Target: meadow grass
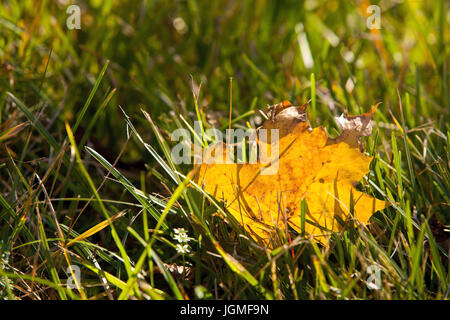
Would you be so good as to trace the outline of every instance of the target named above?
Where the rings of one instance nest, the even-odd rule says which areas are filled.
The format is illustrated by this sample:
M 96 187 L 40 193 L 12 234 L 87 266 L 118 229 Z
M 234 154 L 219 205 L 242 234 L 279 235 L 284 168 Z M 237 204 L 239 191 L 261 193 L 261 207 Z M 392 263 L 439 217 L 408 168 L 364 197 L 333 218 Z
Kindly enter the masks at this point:
M 448 77 L 449 5 L 447 1 L 335 1 L 331 0 L 281 1 L 73 1 L 81 7 L 81 30 L 69 30 L 66 25 L 68 1 L 34 0 L 8 1 L 0 4 L 0 299 L 449 299 L 450 154 Z M 315 126 L 324 125 L 331 136 L 340 134 L 333 116 L 362 113 L 381 101 L 374 118 L 376 124 L 373 134 L 362 142 L 366 153 L 374 157 L 369 172 L 357 188 L 391 205 L 373 215 L 367 227 L 351 221 L 344 230 L 333 235 L 329 246 L 323 246 L 292 230 L 285 244 L 270 251 L 256 244 L 243 228 L 230 217 L 222 203 L 191 182 L 193 165 L 177 165 L 171 157 L 171 132 L 179 128 L 192 129 L 194 121 L 200 121 L 203 129 L 257 127 L 263 117 L 260 110 L 286 99 L 300 106 L 310 99 L 309 120 Z M 368 29 L 366 7 L 372 3 L 381 6 L 381 29 Z M 184 227 L 190 240 L 188 250 L 180 250 L 175 231 Z M 213 138 L 202 134 L 201 143 L 208 144 Z M 377 271 L 382 281 L 373 287 Z M 308 204 L 302 201 L 303 214 Z

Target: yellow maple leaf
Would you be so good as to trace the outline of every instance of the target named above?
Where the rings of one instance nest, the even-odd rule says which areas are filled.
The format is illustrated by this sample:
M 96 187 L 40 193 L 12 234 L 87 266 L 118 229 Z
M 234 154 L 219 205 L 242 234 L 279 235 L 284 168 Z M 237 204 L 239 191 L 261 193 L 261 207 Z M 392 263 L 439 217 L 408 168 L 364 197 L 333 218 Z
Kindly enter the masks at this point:
M 259 243 L 273 247 L 277 244 L 276 229 L 287 232 L 287 225 L 301 233 L 301 199 L 306 199 L 307 206 L 304 232 L 322 243 L 326 243 L 331 232 L 340 231 L 343 227 L 342 223 L 352 218 L 362 223 L 367 223 L 372 214 L 386 207 L 385 202 L 374 198 L 355 189 L 356 185 L 368 171 L 372 158 L 361 153 L 358 145 L 359 137 L 370 135 L 372 130 L 371 118 L 377 107 L 360 116 L 335 118 L 342 131 L 341 135 L 335 139 L 329 138 L 323 127 L 311 129 L 307 121 L 306 112 L 306 105 L 299 107 L 285 101 L 269 109 L 272 113 L 260 129 L 269 130 L 265 139 L 258 138 L 258 147 L 264 149 L 270 154 L 269 161 L 252 163 L 220 163 L 233 152 L 230 146 L 223 144 L 221 149 L 217 149 L 217 145 L 208 147 L 206 151 L 207 157 L 198 168 L 196 182 L 216 198 L 224 201 L 227 209 Z M 271 174 L 263 173 L 276 162 L 278 170 Z M 278 139 L 272 139 L 269 129 L 278 129 Z M 280 151 L 273 156 L 270 151 L 275 148 Z

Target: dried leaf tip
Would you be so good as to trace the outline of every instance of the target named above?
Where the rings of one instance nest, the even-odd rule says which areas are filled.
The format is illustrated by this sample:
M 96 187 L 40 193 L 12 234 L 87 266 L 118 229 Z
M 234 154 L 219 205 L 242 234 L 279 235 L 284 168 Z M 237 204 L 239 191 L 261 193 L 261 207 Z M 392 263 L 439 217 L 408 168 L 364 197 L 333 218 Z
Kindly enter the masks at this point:
M 361 115 L 355 116 L 346 116 L 342 115 L 338 117 L 335 117 L 336 122 L 340 129 L 344 131 L 351 131 L 355 134 L 359 136 L 368 136 L 371 134 L 373 126 L 372 119 L 373 115 L 377 108 L 378 104 L 372 107 L 369 111 Z
M 262 127 L 263 128 L 268 130 L 273 129 L 278 129 L 280 138 L 292 132 L 297 125 L 302 122 L 307 123 L 306 110 L 307 103 L 302 106 L 293 106 L 289 101 L 285 100 L 277 104 L 268 107 L 268 120 L 266 120 Z

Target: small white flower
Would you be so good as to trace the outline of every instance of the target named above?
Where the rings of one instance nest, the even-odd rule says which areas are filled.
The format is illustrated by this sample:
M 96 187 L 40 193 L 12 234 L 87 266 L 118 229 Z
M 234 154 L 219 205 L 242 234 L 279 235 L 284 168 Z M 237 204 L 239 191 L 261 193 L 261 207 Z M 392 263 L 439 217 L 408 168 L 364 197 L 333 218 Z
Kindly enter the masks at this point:
M 189 238 L 187 234 L 178 234 L 174 236 L 174 239 L 178 241 L 180 243 L 185 243 L 189 242 L 192 238 Z
M 183 228 L 175 228 L 174 230 L 175 236 L 174 234 L 173 238 L 180 243 L 186 243 L 193 239 L 189 237 L 188 238 L 187 231 Z
M 180 243 L 183 242 L 181 240 L 181 236 L 179 234 L 175 234 L 173 237 L 174 239 Z
M 177 244 L 176 247 L 177 252 L 181 254 L 183 254 L 190 253 L 189 246 L 188 244 L 183 244 L 185 245 L 179 244 Z
M 182 233 L 186 234 L 187 231 L 183 228 L 174 228 L 175 235 L 176 234 L 180 234 L 180 233 L 184 234 Z

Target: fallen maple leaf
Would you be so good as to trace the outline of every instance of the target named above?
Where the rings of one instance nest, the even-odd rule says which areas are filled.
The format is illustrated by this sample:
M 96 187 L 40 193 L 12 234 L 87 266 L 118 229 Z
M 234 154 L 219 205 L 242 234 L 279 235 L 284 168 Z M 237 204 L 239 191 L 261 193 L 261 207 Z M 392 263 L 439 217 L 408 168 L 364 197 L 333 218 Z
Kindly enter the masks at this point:
M 323 127 L 311 129 L 307 121 L 306 112 L 306 105 L 299 107 L 284 101 L 270 109 L 269 118 L 260 129 L 279 129 L 279 138 L 278 143 L 279 155 L 270 161 L 278 161 L 278 171 L 271 176 L 260 173 L 269 166 L 260 162 L 252 164 L 220 163 L 230 151 L 230 146 L 223 145 L 223 154 L 205 153 L 211 155 L 201 163 L 195 180 L 207 192 L 224 201 L 228 210 L 259 243 L 273 247 L 276 243 L 276 228 L 287 232 L 287 225 L 301 233 L 301 200 L 306 199 L 307 206 L 304 231 L 318 241 L 325 244 L 331 232 L 342 230 L 344 221 L 353 218 L 362 223 L 367 223 L 372 214 L 386 207 L 385 202 L 374 198 L 355 189 L 356 185 L 368 171 L 372 158 L 361 153 L 358 144 L 358 137 L 370 135 L 372 130 L 371 119 L 377 106 L 361 116 L 349 117 L 341 116 L 335 120 L 343 131 L 341 135 L 335 139 L 329 138 Z M 258 141 L 259 147 L 270 149 L 272 141 L 269 134 L 267 139 Z M 218 147 L 213 145 L 209 149 Z

